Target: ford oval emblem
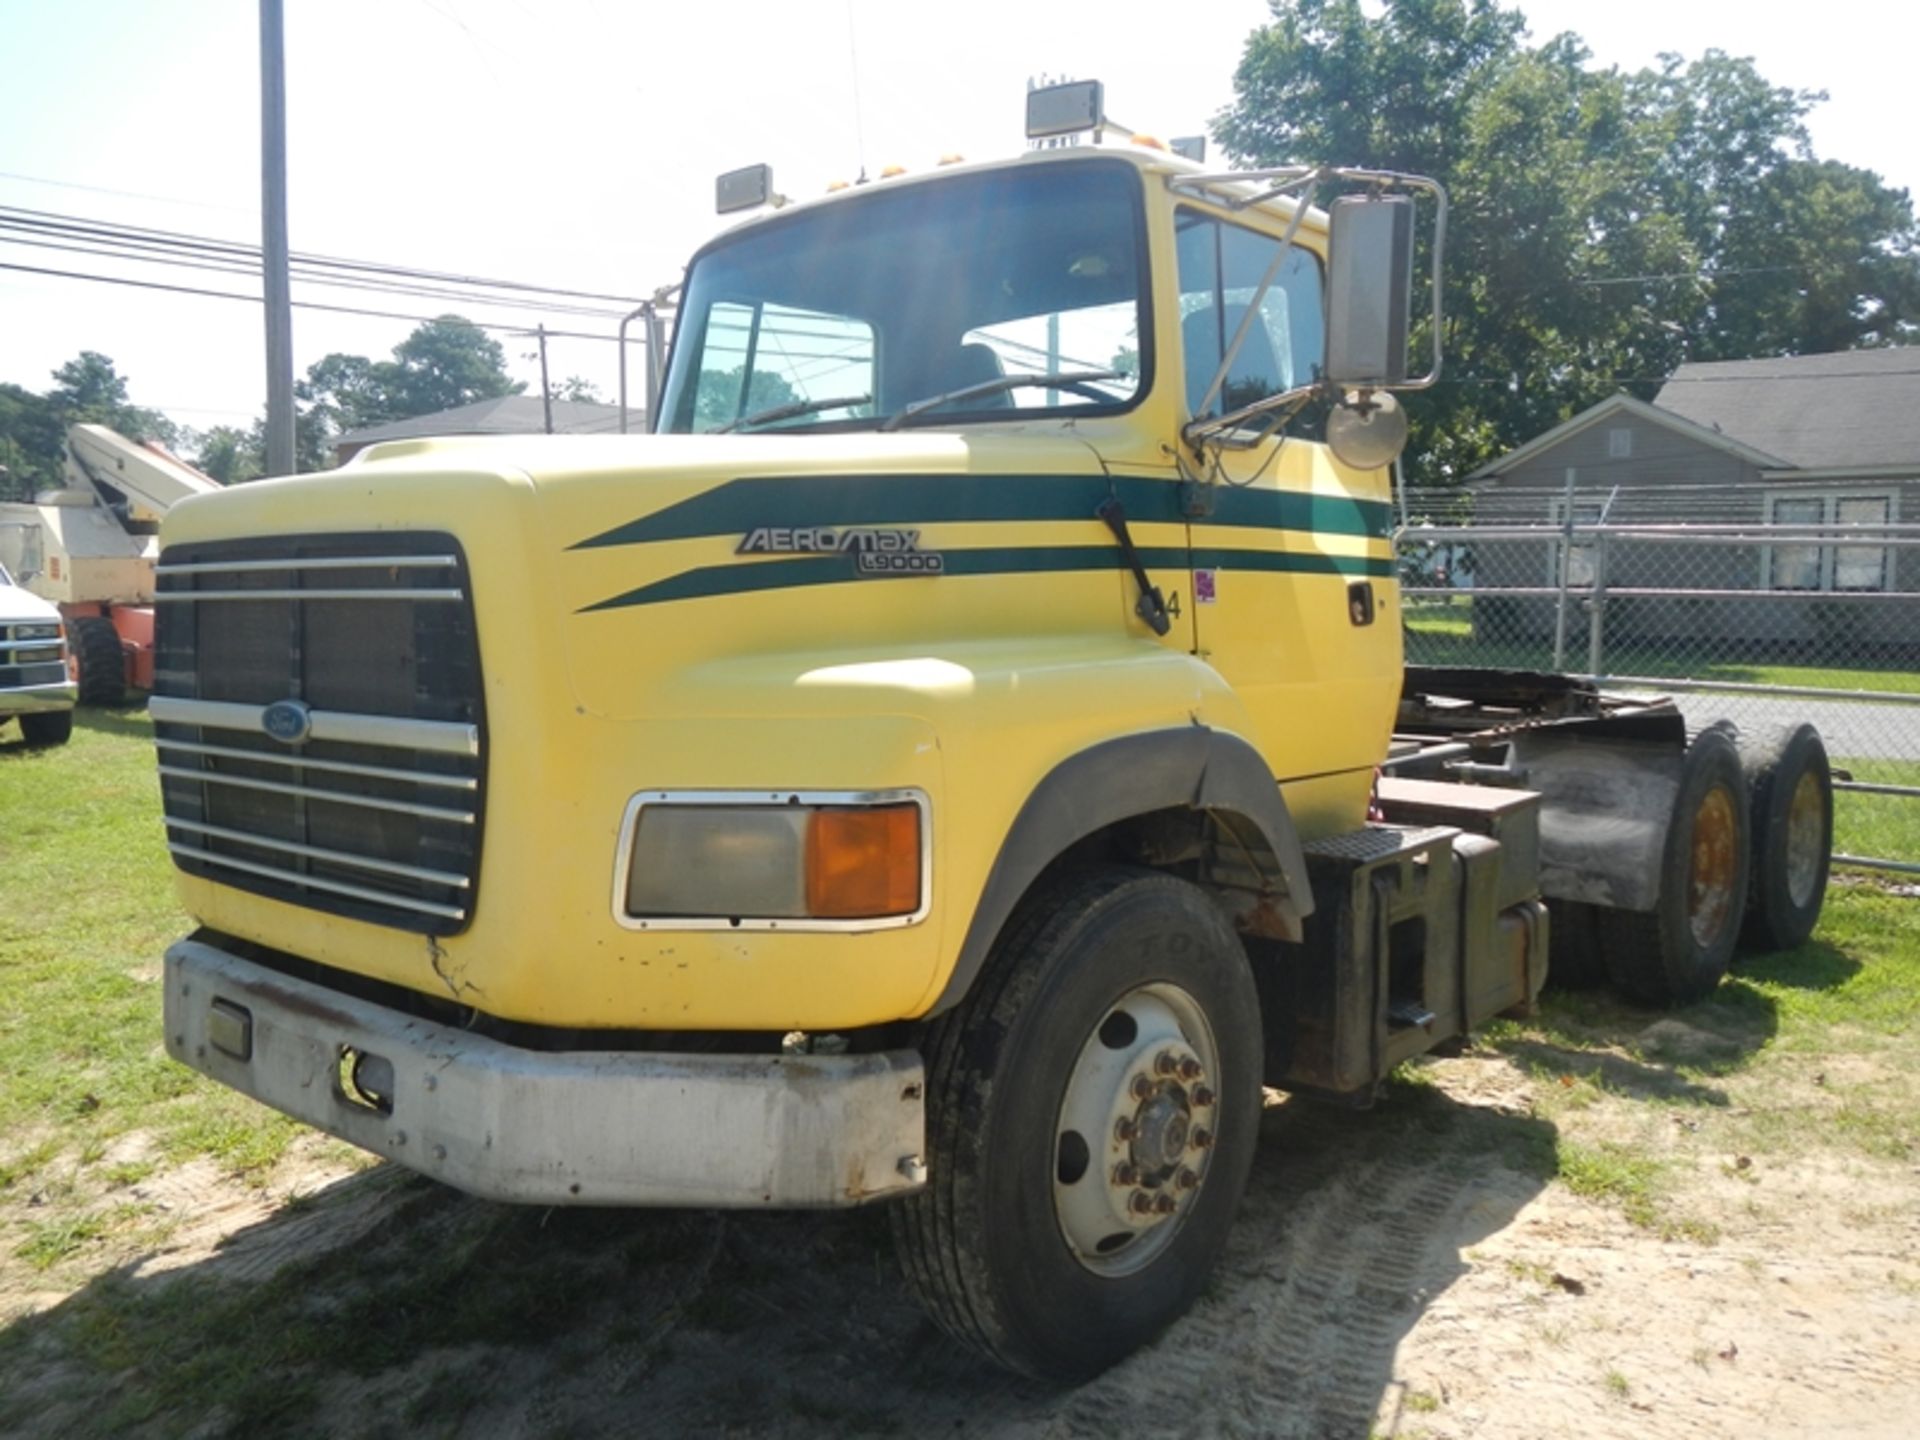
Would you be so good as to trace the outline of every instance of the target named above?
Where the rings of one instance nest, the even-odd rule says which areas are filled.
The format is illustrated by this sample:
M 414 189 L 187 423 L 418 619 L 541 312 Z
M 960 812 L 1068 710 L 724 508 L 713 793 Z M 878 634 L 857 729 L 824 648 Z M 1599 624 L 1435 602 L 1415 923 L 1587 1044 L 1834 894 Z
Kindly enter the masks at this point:
M 285 744 L 295 745 L 307 740 L 311 730 L 311 711 L 308 705 L 298 699 L 287 699 L 273 703 L 264 709 L 261 716 L 261 726 L 268 736 Z

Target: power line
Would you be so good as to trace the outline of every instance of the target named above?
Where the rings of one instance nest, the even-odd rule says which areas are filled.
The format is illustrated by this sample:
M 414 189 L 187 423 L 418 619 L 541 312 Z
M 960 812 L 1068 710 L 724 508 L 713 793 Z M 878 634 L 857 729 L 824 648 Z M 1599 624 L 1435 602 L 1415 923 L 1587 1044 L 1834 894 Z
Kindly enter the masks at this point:
M 133 191 L 60 180 L 14 172 L 0 171 L 0 178 L 51 187 L 112 196 L 147 200 L 167 204 L 235 213 L 250 214 L 255 213 L 248 207 L 157 195 L 146 192 Z
M 302 283 L 430 299 L 443 299 L 458 303 L 505 307 L 520 311 L 617 319 L 623 313 L 602 308 L 483 296 L 457 290 L 372 278 L 348 278 L 313 272 L 297 264 L 292 268 L 293 278 Z M 3 233 L 14 227 L 0 215 L 0 243 L 45 250 L 86 255 L 129 263 L 173 266 L 215 273 L 259 276 L 258 264 L 212 256 L 200 258 L 167 252 L 152 253 L 141 247 L 114 243 L 68 243 L 42 238 Z
M 260 304 L 260 296 L 143 280 L 0 262 L 0 270 L 95 282 L 163 292 Z M 293 307 L 325 312 L 424 323 L 439 322 L 513 335 L 528 336 L 535 334 L 535 327 L 470 321 L 462 317 L 442 317 L 295 300 Z M 563 331 L 548 329 L 548 337 L 599 341 L 617 343 L 616 335 Z
M 100 239 L 118 239 L 166 248 L 250 259 L 258 264 L 259 246 L 186 232 L 101 221 L 88 217 L 0 205 L 0 214 L 19 228 L 86 233 Z M 579 300 L 597 300 L 623 306 L 622 314 L 640 302 L 636 297 L 491 278 L 391 263 L 323 255 L 309 252 L 293 252 L 291 260 L 314 268 L 366 272 L 420 281 L 493 290 L 502 290 Z

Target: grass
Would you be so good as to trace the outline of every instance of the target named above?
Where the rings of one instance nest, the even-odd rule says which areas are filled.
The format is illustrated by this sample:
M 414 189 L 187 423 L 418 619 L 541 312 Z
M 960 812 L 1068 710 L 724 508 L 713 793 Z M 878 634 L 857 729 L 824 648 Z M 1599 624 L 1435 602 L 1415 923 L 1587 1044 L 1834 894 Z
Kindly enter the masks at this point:
M 1858 689 L 1920 695 L 1920 674 L 1910 659 L 1889 659 L 1884 665 L 1836 666 L 1760 658 L 1730 652 L 1741 642 L 1694 644 L 1665 639 L 1657 641 L 1609 641 L 1603 655 L 1608 672 L 1615 674 L 1841 690 Z M 1528 638 L 1475 637 L 1470 596 L 1438 602 L 1410 601 L 1405 618 L 1407 659 L 1410 663 L 1441 666 L 1480 666 L 1497 668 L 1554 669 L 1551 620 Z M 1584 669 L 1588 662 L 1588 633 L 1585 614 L 1576 615 L 1568 637 L 1567 668 Z
M 1482 1042 L 1513 1057 L 1534 1078 L 1533 1112 L 1554 1124 L 1553 1152 L 1542 1167 L 1570 1191 L 1617 1209 L 1629 1222 L 1667 1238 L 1714 1244 L 1729 1222 L 1727 1212 L 1696 1204 L 1703 1176 L 1759 1193 L 1763 1176 L 1817 1155 L 1857 1163 L 1911 1164 L 1920 1151 L 1920 902 L 1858 878 L 1831 889 L 1817 937 L 1792 951 L 1740 958 L 1732 975 L 1709 997 L 1673 1012 L 1649 1012 L 1601 991 L 1547 992 L 1532 1020 L 1495 1022 Z
M 263 1175 L 300 1132 L 299 1127 L 187 1071 L 164 1054 L 160 1021 L 160 962 L 166 946 L 190 927 L 173 896 L 170 865 L 162 841 L 149 723 L 143 711 L 81 711 L 68 746 L 38 751 L 0 739 L 0 912 L 9 922 L 0 928 L 0 1052 L 7 1056 L 0 1101 L 0 1194 L 34 1183 L 56 1164 L 75 1168 L 79 1184 L 126 1185 L 140 1178 L 140 1163 L 109 1157 L 114 1140 L 138 1130 L 171 1162 L 206 1155 L 234 1173 Z M 48 1242 L 32 1252 L 64 1260 L 75 1250 Z
M 1839 792 L 1835 798 L 1835 850 L 1864 857 L 1913 861 L 1920 860 L 1920 797 Z M 1857 781 L 1920 788 L 1920 761 L 1839 759 L 1834 763 L 1846 769 Z M 1920 732 L 1920 713 L 1912 721 Z

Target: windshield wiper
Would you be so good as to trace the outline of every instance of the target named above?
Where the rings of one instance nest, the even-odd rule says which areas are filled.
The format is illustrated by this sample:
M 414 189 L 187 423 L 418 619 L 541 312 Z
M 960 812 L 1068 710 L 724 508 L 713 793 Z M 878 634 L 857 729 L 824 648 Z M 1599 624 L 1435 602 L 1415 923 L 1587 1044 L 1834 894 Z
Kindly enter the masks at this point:
M 871 403 L 872 394 L 859 395 L 812 400 L 799 400 L 761 410 L 708 430 L 709 434 L 729 433 L 737 429 L 839 408 L 846 408 Z
M 1098 400 L 1111 400 L 1115 397 L 1092 388 L 1094 383 L 1125 378 L 1119 372 L 1111 370 L 1089 370 L 1054 374 L 1029 374 L 997 377 L 911 403 L 887 418 L 877 428 L 883 432 L 896 430 L 907 421 L 925 412 L 962 400 L 1024 388 L 1042 388 L 1074 390 Z

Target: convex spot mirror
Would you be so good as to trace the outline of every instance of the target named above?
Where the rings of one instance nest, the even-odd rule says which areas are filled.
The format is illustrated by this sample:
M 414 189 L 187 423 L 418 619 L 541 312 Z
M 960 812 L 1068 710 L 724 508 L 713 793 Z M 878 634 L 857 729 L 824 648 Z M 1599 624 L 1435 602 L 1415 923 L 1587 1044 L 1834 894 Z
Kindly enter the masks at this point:
M 1415 205 L 1406 195 L 1351 195 L 1338 198 L 1329 205 L 1330 221 L 1326 379 L 1341 389 L 1360 389 L 1406 382 Z
M 1340 462 L 1356 470 L 1375 470 L 1392 463 L 1404 448 L 1408 437 L 1407 414 L 1390 392 L 1380 390 L 1369 392 L 1346 392 L 1327 418 L 1326 443 Z

